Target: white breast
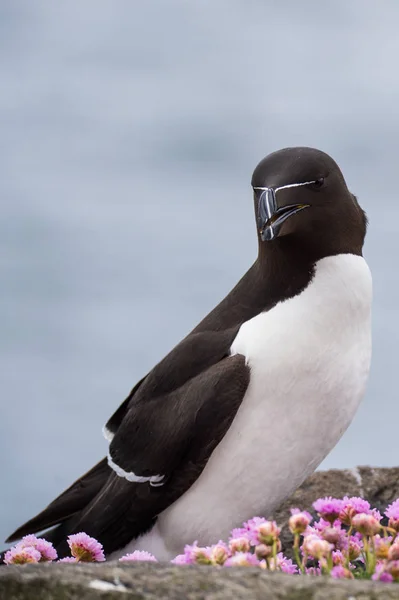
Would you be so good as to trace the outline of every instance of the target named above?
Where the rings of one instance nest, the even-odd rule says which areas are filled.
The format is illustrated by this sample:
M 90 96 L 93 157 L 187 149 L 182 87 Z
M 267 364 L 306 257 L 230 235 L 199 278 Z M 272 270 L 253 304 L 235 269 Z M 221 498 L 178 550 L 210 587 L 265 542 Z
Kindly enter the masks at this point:
M 159 516 L 156 531 L 138 540 L 134 547 L 142 549 L 158 549 L 161 537 L 163 550 L 159 559 L 166 559 L 182 551 L 184 544 L 197 540 L 204 545 L 226 538 L 232 527 L 255 515 L 268 516 L 320 463 L 335 445 L 350 423 L 365 391 L 371 356 L 371 305 L 372 289 L 370 272 L 363 257 L 345 254 L 322 259 L 317 263 L 313 281 L 300 295 L 280 303 L 268 312 L 262 313 L 242 325 L 231 348 L 231 354 L 244 354 L 251 373 L 250 383 L 241 406 L 229 430 L 210 458 L 204 471 L 190 490 Z

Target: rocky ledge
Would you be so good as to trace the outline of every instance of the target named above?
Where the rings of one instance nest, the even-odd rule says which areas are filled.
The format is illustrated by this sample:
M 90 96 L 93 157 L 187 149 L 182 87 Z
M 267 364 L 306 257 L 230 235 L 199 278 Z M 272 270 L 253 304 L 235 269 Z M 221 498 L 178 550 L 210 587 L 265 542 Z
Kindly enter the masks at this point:
M 191 566 L 185 567 L 148 563 L 124 564 L 109 562 L 110 563 L 72 565 L 66 564 L 53 564 L 13 566 L 0 568 L 0 600 L 69 600 L 160 599 L 223 600 L 227 599 L 304 600 L 377 600 L 399 599 L 399 585 L 362 581 L 335 580 L 305 576 L 294 576 L 277 573 L 268 573 L 256 568 L 224 568 Z M 381 511 L 391 502 L 399 497 L 399 468 L 380 468 L 361 467 L 351 470 L 335 470 L 314 473 L 272 516 L 282 525 L 286 524 L 290 506 L 296 506 L 309 510 L 314 500 L 322 496 L 361 496 Z M 289 531 L 284 527 L 283 542 L 289 547 Z
M 278 573 L 267 573 L 258 568 L 240 567 L 220 569 L 202 566 L 173 566 L 150 563 L 125 564 L 105 563 L 87 565 L 53 564 L 14 566 L 0 569 L 0 599 L 5 600 L 156 600 L 182 600 L 188 598 L 192 600 L 354 600 L 399 600 L 399 585 L 362 581 L 337 580 L 306 576 L 297 576 Z

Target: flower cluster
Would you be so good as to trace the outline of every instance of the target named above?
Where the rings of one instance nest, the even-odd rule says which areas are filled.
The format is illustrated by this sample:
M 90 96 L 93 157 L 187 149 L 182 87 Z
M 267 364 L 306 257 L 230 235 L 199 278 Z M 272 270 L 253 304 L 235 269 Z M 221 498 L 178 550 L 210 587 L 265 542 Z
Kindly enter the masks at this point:
M 293 550 L 300 572 L 304 574 L 317 575 L 325 574 L 335 578 L 370 578 L 374 580 L 389 582 L 399 580 L 399 499 L 386 508 L 385 516 L 388 520 L 388 525 L 382 525 L 382 516 L 376 509 L 372 509 L 366 500 L 356 497 L 339 499 L 327 497 L 319 499 L 312 504 L 319 518 L 311 525 L 311 516 L 307 513 L 302 513 L 296 509 L 292 510 L 292 515 L 289 521 L 289 527 L 294 536 Z
M 295 562 L 285 557 L 281 550 L 280 529 L 276 522 L 260 517 L 255 517 L 244 523 L 242 527 L 233 530 L 227 542 L 221 541 L 213 545 L 202 547 L 196 542 L 185 547 L 184 553 L 175 557 L 171 562 L 178 565 L 200 564 L 229 567 L 234 566 L 257 566 L 265 570 L 314 576 L 328 575 L 334 578 L 366 578 L 386 582 L 399 581 L 399 498 L 386 508 L 384 524 L 382 515 L 364 499 L 355 497 L 339 499 L 328 497 L 315 500 L 313 507 L 318 516 L 314 521 L 310 513 L 296 508 L 292 509 L 288 525 L 294 538 L 293 551 Z M 5 554 L 4 563 L 9 564 L 19 564 L 52 561 L 57 560 L 57 554 L 52 544 L 30 534 Z M 102 545 L 84 532 L 68 536 L 67 541 L 72 555 L 57 562 L 96 562 L 105 560 Z M 158 561 L 151 553 L 144 551 L 135 551 L 120 558 L 120 562 L 139 561 Z
M 57 553 L 52 544 L 44 539 L 38 538 L 34 535 L 27 535 L 18 544 L 6 552 L 4 560 L 5 564 L 19 564 L 45 562 L 51 562 L 57 560 Z M 57 562 L 73 563 L 82 562 L 94 562 L 105 561 L 102 545 L 95 539 L 89 536 L 85 533 L 77 533 L 68 537 L 67 541 L 72 555 L 61 559 Z
M 43 562 L 49 562 L 54 561 L 57 557 L 57 553 L 51 543 L 34 535 L 27 535 L 15 546 L 5 553 L 4 562 L 6 564 L 19 564 Z
M 232 530 L 228 543 L 221 541 L 211 546 L 201 547 L 195 542 L 191 545 L 186 545 L 184 553 L 173 559 L 172 563 L 181 565 L 194 564 L 212 565 L 229 567 L 234 566 L 258 566 L 264 569 L 289 573 L 293 574 L 298 572 L 298 568 L 291 560 L 286 558 L 281 551 L 280 529 L 274 521 L 269 521 L 260 517 L 255 517 L 243 524 L 243 528 Z

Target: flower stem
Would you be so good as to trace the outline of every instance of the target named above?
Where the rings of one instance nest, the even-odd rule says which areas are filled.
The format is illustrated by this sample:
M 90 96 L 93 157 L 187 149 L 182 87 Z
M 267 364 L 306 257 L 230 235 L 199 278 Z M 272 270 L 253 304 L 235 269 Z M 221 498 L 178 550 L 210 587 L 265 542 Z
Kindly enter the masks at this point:
M 363 543 L 365 552 L 366 572 L 369 575 L 371 575 L 372 561 L 370 552 L 370 548 L 369 539 L 367 535 L 363 535 Z
M 300 558 L 299 549 L 299 538 L 300 538 L 299 534 L 294 534 L 294 546 L 293 544 L 294 555 L 296 562 L 302 574 L 304 574 L 305 571 L 303 563 Z
M 272 556 L 274 564 L 276 564 L 277 546 L 277 541 L 275 538 L 273 541 L 272 552 Z

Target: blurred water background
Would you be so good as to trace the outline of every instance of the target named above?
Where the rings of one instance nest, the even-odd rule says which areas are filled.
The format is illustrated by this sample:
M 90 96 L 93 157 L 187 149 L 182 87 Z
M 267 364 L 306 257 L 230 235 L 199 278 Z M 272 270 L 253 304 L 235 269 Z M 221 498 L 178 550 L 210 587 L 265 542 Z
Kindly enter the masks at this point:
M 341 165 L 348 183 L 369 215 L 370 224 L 365 253 L 374 275 L 374 354 L 368 394 L 350 429 L 323 464 L 322 468 L 397 464 L 399 404 L 397 394 L 399 320 L 398 303 L 399 210 L 397 196 L 399 109 L 398 42 L 399 3 L 395 0 L 333 0 L 198 0 L 94 0 L 59 2 L 48 0 L 2 0 L 0 5 L 1 87 L 0 101 L 1 275 L 0 314 L 1 413 L 0 422 L 1 483 L 0 506 L 0 539 L 31 516 L 106 453 L 101 427 L 133 385 L 230 290 L 256 257 L 256 243 L 250 184 L 253 167 L 268 152 L 290 145 L 311 145 L 330 153 Z

